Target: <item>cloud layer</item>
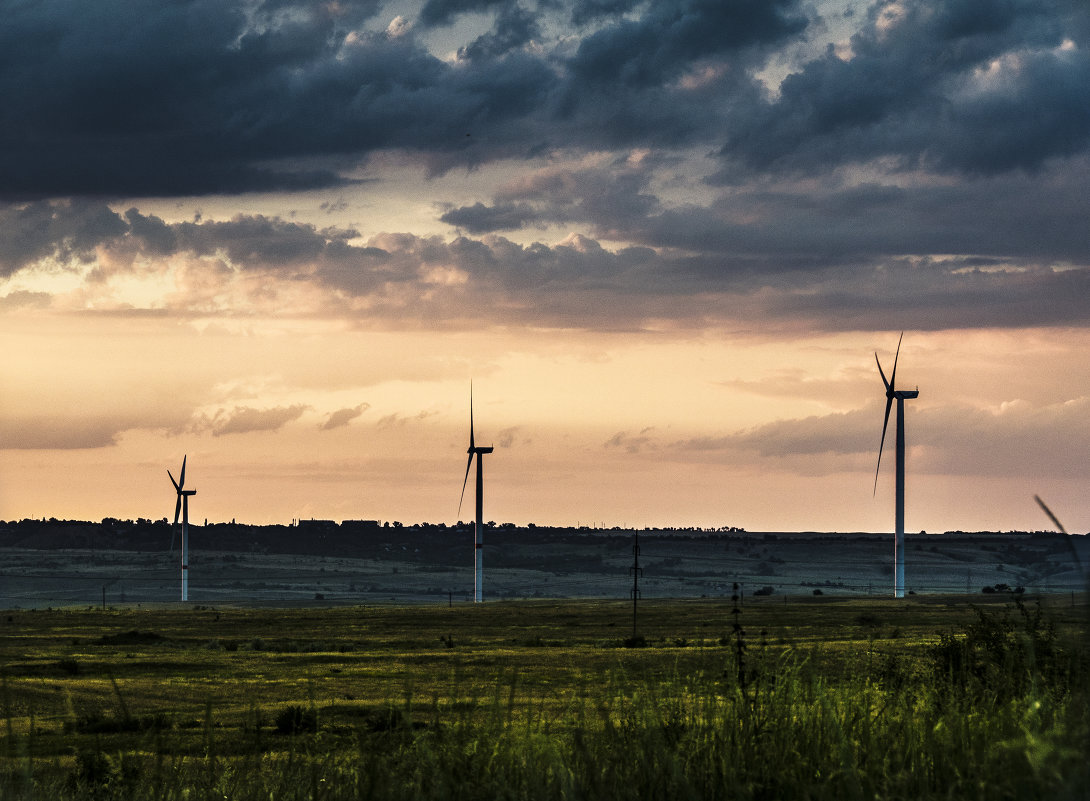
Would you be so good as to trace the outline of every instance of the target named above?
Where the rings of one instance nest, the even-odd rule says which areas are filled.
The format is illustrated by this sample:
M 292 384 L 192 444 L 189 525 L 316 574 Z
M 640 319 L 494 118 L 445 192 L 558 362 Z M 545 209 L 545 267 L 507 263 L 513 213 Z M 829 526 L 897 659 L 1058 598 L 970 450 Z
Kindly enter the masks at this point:
M 734 168 L 823 173 L 832 165 L 887 159 L 901 169 L 922 165 L 939 172 L 995 174 L 1086 152 L 1090 119 L 1084 88 L 1090 75 L 1085 5 L 1075 0 L 904 1 L 876 3 L 865 11 L 849 41 L 821 46 L 825 20 L 794 0 L 669 0 L 646 5 L 623 2 L 517 3 L 510 0 L 429 0 L 416 18 L 389 25 L 374 0 L 334 3 L 104 0 L 91 9 L 72 0 L 3 4 L 0 124 L 7 134 L 0 158 L 1 191 L 10 199 L 82 195 L 142 196 L 298 189 L 341 185 L 352 178 L 341 168 L 386 148 L 412 151 L 438 168 L 529 156 L 546 148 L 583 149 L 716 147 L 724 164 L 720 180 L 731 181 Z M 491 18 L 491 29 L 461 46 L 455 59 L 429 49 L 429 36 L 471 13 Z M 770 93 L 768 66 L 786 61 L 790 70 Z
M 0 154 L 0 278 L 35 269 L 68 270 L 90 281 L 83 297 L 68 296 L 64 306 L 140 307 L 108 287 L 117 276 L 169 272 L 179 277 L 176 291 L 149 305 L 159 312 L 245 314 L 278 302 L 334 316 L 430 325 L 516 324 L 605 328 L 738 323 L 849 329 L 1085 325 L 1090 242 L 1085 186 L 1090 176 L 1090 12 L 1079 2 L 884 0 L 839 17 L 820 3 L 679 0 L 647 5 L 624 2 L 518 3 L 508 0 L 434 0 L 392 24 L 376 3 L 100 3 L 91 11 L 52 0 L 36 4 L 6 4 L 0 67 L 5 145 Z M 280 213 L 180 222 L 110 205 L 109 198 L 346 187 L 368 173 L 383 193 L 380 155 L 396 152 L 436 176 L 456 166 L 494 168 L 489 198 L 436 197 L 433 225 L 444 222 L 450 235 L 403 233 L 299 221 Z M 4 305 L 43 305 L 42 294 L 14 285 Z M 469 18 L 491 26 L 451 47 Z M 344 200 L 322 200 L 323 210 L 344 214 Z
M 616 247 L 578 234 L 556 244 L 523 244 L 495 233 L 448 238 L 386 233 L 362 239 L 357 231 L 240 214 L 229 220 L 170 223 L 132 208 L 121 215 L 93 201 L 25 203 L 0 220 L 0 230 L 11 231 L 0 255 L 0 268 L 9 276 L 31 275 L 47 266 L 83 276 L 87 287 L 67 301 L 109 307 L 102 298 L 115 298 L 115 311 L 133 310 L 112 289 L 131 279 L 173 272 L 177 289 L 151 307 L 167 314 L 246 316 L 261 308 L 291 308 L 294 314 L 412 322 L 420 326 L 518 324 L 582 328 L 640 328 L 666 318 L 685 328 L 736 322 L 790 325 L 793 321 L 824 330 L 1085 325 L 1090 309 L 1081 299 L 1090 295 L 1090 273 L 1079 257 L 1090 245 L 1086 226 L 1073 226 L 1032 252 L 1040 231 L 1015 224 L 986 240 L 997 215 L 981 221 L 960 213 L 956 200 L 890 199 L 901 192 L 862 191 L 829 198 L 827 207 L 803 220 L 783 197 L 764 195 L 754 207 L 767 206 L 768 231 L 747 224 L 722 226 L 706 253 L 689 253 L 665 244 Z M 904 231 L 881 232 L 883 214 L 892 222 L 899 212 L 903 227 L 910 227 L 938 253 L 884 253 L 880 238 L 892 239 L 895 250 L 911 245 Z M 42 306 L 44 297 L 12 294 L 8 304 Z M 970 254 L 977 247 L 1003 248 L 1007 255 Z M 917 207 L 919 221 L 905 220 L 906 206 Z M 663 238 L 678 239 L 681 219 Z M 876 230 L 857 234 L 867 216 Z M 822 240 L 837 255 L 814 252 Z M 725 239 L 745 252 L 732 252 Z

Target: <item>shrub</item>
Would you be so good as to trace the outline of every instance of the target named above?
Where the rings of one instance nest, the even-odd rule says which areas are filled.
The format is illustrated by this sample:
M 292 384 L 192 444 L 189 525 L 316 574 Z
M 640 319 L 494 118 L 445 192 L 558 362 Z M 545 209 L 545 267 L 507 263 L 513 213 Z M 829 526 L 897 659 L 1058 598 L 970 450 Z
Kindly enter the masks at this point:
M 967 626 L 962 634 L 942 634 L 939 643 L 932 647 L 930 656 L 934 675 L 948 680 L 959 689 L 985 693 L 991 697 L 1008 698 L 1042 684 L 1049 686 L 1059 694 L 1065 691 L 1074 667 L 1072 656 L 1059 647 L 1053 622 L 1045 618 L 1039 603 L 1033 611 L 1026 607 L 1020 595 L 1014 595 L 1014 608 L 1017 614 L 1012 617 L 1010 607 L 994 614 L 976 608 L 977 620 Z
M 103 635 L 92 642 L 98 645 L 142 645 L 153 644 L 161 642 L 164 638 L 156 632 L 144 632 L 136 630 Z
M 291 705 L 280 710 L 275 717 L 274 725 L 277 733 L 290 735 L 308 732 L 316 732 L 318 728 L 317 711 L 313 708 L 306 708 L 296 705 Z

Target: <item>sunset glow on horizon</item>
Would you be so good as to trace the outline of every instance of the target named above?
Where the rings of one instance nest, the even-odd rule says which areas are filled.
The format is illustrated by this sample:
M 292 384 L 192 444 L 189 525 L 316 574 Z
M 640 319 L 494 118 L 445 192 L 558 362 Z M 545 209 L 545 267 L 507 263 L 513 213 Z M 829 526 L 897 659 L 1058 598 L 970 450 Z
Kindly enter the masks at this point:
M 478 442 L 497 447 L 485 464 L 485 519 L 519 524 L 740 527 L 750 530 L 892 531 L 893 459 L 874 481 L 885 399 L 874 352 L 888 372 L 902 330 L 897 386 L 921 390 L 906 406 L 908 531 L 1047 529 L 1037 493 L 1073 533 L 1090 531 L 1090 195 L 1090 11 L 1080 3 L 1010 3 L 966 17 L 942 2 L 666 2 L 367 1 L 320 4 L 106 2 L 85 6 L 52 0 L 5 8 L 0 206 L 0 331 L 8 354 L 0 379 L 0 518 L 168 518 L 176 501 L 166 473 L 187 455 L 191 521 L 281 523 L 303 518 L 455 522 L 468 441 L 470 381 Z

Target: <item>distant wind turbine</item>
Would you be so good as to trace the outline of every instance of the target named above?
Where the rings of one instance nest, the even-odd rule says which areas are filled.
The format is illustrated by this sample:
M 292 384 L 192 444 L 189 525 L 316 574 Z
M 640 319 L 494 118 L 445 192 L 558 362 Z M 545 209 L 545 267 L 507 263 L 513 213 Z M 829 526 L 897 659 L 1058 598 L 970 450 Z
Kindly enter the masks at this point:
M 184 490 L 186 463 L 186 458 L 184 454 L 179 480 L 175 480 L 168 468 L 168 475 L 177 493 L 177 501 L 174 522 L 174 527 L 178 525 L 179 513 L 182 517 L 181 582 L 181 598 L 183 602 L 188 600 L 188 497 L 197 494 L 195 490 Z M 173 549 L 173 533 L 172 535 L 172 551 Z
M 476 446 L 474 436 L 473 409 L 473 394 L 471 385 L 470 421 L 470 440 L 467 452 L 469 454 L 462 492 L 459 504 L 459 517 L 470 470 L 475 456 L 477 457 L 476 476 L 476 501 L 475 532 L 474 543 L 475 547 L 474 570 L 474 602 L 479 603 L 483 601 L 483 565 L 482 561 L 483 535 L 483 455 L 493 453 L 494 447 L 490 446 Z
M 882 452 L 892 404 L 897 400 L 896 439 L 896 492 L 894 560 L 895 565 L 894 598 L 903 598 L 905 588 L 904 565 L 904 530 L 905 446 L 904 421 L 904 400 L 918 398 L 919 390 L 897 390 L 895 386 L 897 364 L 903 331 L 899 339 L 892 372 L 887 381 L 876 352 L 875 357 L 885 387 L 886 399 L 885 415 L 876 471 L 874 493 L 876 490 Z

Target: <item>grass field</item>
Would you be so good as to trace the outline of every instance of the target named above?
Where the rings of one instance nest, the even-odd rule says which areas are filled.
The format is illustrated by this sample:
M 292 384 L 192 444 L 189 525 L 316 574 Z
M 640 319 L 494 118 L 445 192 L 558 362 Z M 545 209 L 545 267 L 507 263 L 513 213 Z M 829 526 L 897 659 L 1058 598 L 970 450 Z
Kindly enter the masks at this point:
M 642 602 L 634 639 L 631 603 L 582 601 L 285 609 L 212 608 L 17 610 L 0 614 L 4 730 L 1 799 L 698 798 L 748 799 L 827 798 L 1085 798 L 1088 776 L 1086 596 L 1043 598 L 932 596 L 902 600 L 745 598 L 744 605 L 720 600 Z
M 625 599 L 632 585 L 633 546 L 638 533 L 643 598 L 730 598 L 733 583 L 741 583 L 745 595 L 768 586 L 778 595 L 810 595 L 816 589 L 835 597 L 893 594 L 892 534 L 534 530 L 489 528 L 484 547 L 484 592 L 486 601 L 549 598 Z M 377 528 L 368 537 L 330 528 L 329 539 L 290 527 L 222 526 L 192 527 L 189 560 L 189 601 L 207 605 L 323 606 L 386 603 L 444 604 L 472 599 L 474 583 L 472 533 L 433 528 Z M 0 525 L 0 608 L 47 608 L 51 606 L 164 604 L 180 598 L 180 551 L 170 552 L 170 526 L 108 533 L 99 525 L 30 523 Z M 1079 560 L 1090 565 L 1090 537 L 1041 533 L 913 534 L 906 535 L 906 590 L 911 593 L 980 595 L 983 588 L 998 584 L 1044 594 L 1078 591 L 1085 587 Z M 273 550 L 292 547 L 313 549 L 306 553 Z

